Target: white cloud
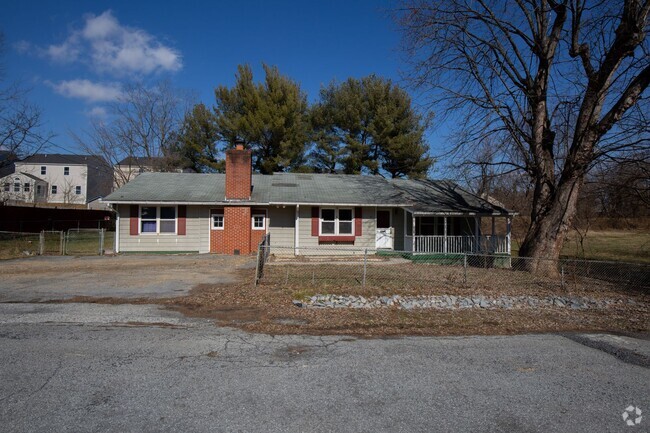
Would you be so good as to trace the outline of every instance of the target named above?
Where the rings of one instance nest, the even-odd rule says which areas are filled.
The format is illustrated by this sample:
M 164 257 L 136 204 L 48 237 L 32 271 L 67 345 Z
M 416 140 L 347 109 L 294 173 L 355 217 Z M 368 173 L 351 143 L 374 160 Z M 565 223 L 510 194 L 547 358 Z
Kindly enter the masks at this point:
M 63 63 L 72 62 L 76 61 L 79 57 L 81 52 L 80 46 L 73 41 L 69 40 L 60 45 L 52 45 L 48 46 L 48 48 L 44 50 L 44 54 L 48 57 L 54 61 Z
M 120 85 L 116 83 L 97 83 L 82 79 L 74 79 L 76 80 L 61 81 L 57 83 L 48 83 L 54 90 L 57 93 L 69 98 L 76 98 L 83 99 L 89 102 L 101 102 L 114 101 L 120 98 L 122 94 Z
M 99 119 L 104 119 L 109 116 L 108 115 L 107 109 L 101 106 L 95 106 L 90 109 L 90 110 L 86 111 L 86 115 L 89 117 Z
M 58 45 L 50 45 L 42 52 L 45 56 L 55 61 L 64 62 L 82 61 L 91 65 L 95 70 L 117 76 L 122 76 L 132 74 L 149 74 L 161 71 L 179 71 L 182 67 L 182 61 L 180 52 L 159 42 L 155 37 L 141 29 L 125 26 L 119 23 L 110 10 L 96 16 L 91 14 L 86 16 L 83 27 L 77 30 L 73 30 L 65 41 Z

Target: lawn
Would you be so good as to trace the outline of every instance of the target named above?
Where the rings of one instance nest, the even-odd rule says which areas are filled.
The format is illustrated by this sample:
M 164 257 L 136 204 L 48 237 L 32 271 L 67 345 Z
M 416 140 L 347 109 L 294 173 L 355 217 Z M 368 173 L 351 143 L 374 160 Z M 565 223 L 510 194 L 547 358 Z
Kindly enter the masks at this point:
M 39 254 L 39 233 L 6 233 L 0 233 L 0 260 L 5 259 L 11 259 L 29 257 Z M 95 231 L 84 231 L 78 232 L 72 231 L 68 233 L 66 248 L 66 254 L 71 255 L 92 255 L 99 254 L 99 234 Z M 49 255 L 61 255 L 61 237 L 60 232 L 45 232 L 45 237 L 44 254 Z M 105 232 L 104 245 L 104 250 L 113 250 L 114 232 Z
M 650 232 L 646 231 L 620 230 L 594 231 L 587 232 L 587 234 L 582 247 L 576 232 L 570 232 L 568 238 L 563 247 L 562 253 L 563 257 L 593 260 L 618 261 L 650 264 Z M 513 256 L 517 255 L 519 246 L 515 240 L 513 240 L 512 250 Z

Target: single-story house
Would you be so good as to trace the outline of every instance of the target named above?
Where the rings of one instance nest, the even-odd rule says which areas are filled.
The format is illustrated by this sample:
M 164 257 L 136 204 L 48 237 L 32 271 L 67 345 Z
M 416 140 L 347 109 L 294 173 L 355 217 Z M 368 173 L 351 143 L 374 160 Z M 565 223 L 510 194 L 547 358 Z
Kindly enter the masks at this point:
M 278 173 L 270 175 L 252 174 L 251 151 L 239 146 L 226 152 L 225 174 L 177 173 L 144 173 L 103 199 L 117 211 L 116 252 L 188 252 L 234 254 L 249 254 L 256 251 L 259 243 L 268 233 L 271 248 L 295 254 L 323 254 L 324 247 L 353 251 L 382 249 L 418 253 L 454 254 L 468 252 L 510 254 L 510 229 L 513 212 L 465 191 L 453 182 L 426 180 L 388 179 L 378 176 L 331 174 Z M 489 234 L 482 233 L 482 220 L 491 219 L 491 230 Z M 498 235 L 494 229 L 499 220 L 503 229 Z

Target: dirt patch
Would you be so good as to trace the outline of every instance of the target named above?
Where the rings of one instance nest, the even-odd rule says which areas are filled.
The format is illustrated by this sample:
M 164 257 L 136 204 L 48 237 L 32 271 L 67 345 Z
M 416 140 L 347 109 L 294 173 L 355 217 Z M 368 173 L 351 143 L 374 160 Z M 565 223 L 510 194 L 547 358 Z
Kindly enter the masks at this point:
M 0 301 L 5 302 L 16 301 L 20 302 L 57 300 L 113 303 L 109 298 L 128 299 L 134 303 L 141 303 L 142 299 L 163 298 L 187 295 L 193 287 L 209 284 L 229 285 L 241 283 L 241 270 L 250 272 L 250 267 L 255 258 L 247 256 L 195 255 L 140 255 L 92 257 L 39 257 L 28 259 L 7 261 L 2 263 L 3 277 L 0 281 Z

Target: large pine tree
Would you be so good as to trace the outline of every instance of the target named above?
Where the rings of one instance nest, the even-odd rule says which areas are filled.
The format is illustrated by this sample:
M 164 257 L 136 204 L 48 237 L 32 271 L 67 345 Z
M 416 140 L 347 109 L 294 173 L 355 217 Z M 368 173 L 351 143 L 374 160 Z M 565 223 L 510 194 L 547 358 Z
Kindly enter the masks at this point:
M 216 103 L 215 110 L 217 130 L 225 144 L 229 146 L 237 140 L 242 140 L 253 152 L 254 170 L 264 174 L 283 171 L 299 170 L 303 166 L 305 150 L 309 140 L 310 129 L 307 99 L 297 83 L 279 73 L 278 68 L 264 65 L 265 79 L 263 83 L 255 83 L 250 65 L 239 65 L 234 88 L 220 86 L 215 89 Z
M 409 95 L 403 90 L 389 80 L 371 75 L 360 79 L 351 78 L 342 83 L 333 83 L 321 90 L 320 101 L 312 110 L 315 147 L 312 153 L 313 164 L 318 171 L 332 172 L 386 174 L 395 177 L 407 176 L 413 178 L 425 177 L 433 162 L 427 154 L 428 149 L 423 138 L 426 127 L 426 120 L 413 109 Z

